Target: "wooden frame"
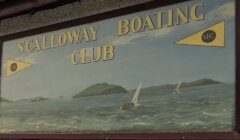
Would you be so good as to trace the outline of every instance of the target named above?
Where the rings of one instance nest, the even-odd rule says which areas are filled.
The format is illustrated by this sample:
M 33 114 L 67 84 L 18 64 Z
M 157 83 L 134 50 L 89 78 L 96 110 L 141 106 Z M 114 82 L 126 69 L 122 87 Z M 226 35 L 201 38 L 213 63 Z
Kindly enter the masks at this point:
M 240 45 L 240 40 L 236 39 L 236 98 L 236 108 L 235 131 L 231 132 L 205 132 L 171 133 L 111 133 L 97 134 L 99 133 L 91 134 L 0 134 L 0 138 L 9 138 L 38 139 L 80 139 L 78 138 L 85 139 L 90 139 L 94 138 L 103 139 L 133 139 L 131 138 L 138 139 L 195 139 L 199 138 L 206 139 L 236 139 L 240 138 L 240 133 L 239 135 L 240 129 L 240 72 L 239 74 L 240 61 L 239 60 L 240 50 L 238 46 Z M 128 14 L 158 7 L 177 3 L 180 1 L 176 0 L 169 1 L 167 0 L 162 0 L 160 1 L 154 1 L 125 8 L 109 12 L 107 12 L 91 16 L 64 22 L 52 25 L 30 30 L 12 34 L 0 37 L 1 51 L 2 53 L 2 48 L 3 42 L 23 37 L 45 32 L 52 31 L 65 28 L 92 22 Z M 240 22 L 238 17 L 239 17 L 240 10 L 239 12 L 240 2 L 236 0 L 236 15 L 237 19 L 236 20 L 236 38 L 238 38 L 240 37 L 240 30 L 239 26 Z M 182 0 L 181 2 L 188 1 L 186 0 Z

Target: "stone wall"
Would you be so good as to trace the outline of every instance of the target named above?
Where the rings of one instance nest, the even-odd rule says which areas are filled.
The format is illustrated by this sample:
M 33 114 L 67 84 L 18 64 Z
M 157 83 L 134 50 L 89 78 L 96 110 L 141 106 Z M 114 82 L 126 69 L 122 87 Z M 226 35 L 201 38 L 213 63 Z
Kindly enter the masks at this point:
M 0 36 L 14 33 L 31 29 L 40 27 L 57 23 L 69 20 L 88 16 L 93 15 L 100 13 L 118 9 L 146 2 L 153 1 L 151 0 L 81 0 L 65 5 L 61 6 L 51 9 L 40 11 L 37 12 L 33 14 L 28 14 L 15 17 L 3 20 L 0 23 Z

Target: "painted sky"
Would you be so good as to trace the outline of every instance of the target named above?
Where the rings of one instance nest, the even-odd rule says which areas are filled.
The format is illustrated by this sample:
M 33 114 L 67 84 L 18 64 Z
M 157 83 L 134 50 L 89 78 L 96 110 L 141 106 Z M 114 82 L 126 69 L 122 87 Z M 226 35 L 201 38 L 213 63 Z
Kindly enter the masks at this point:
M 157 85 L 177 83 L 179 81 L 190 81 L 205 78 L 210 78 L 229 83 L 234 83 L 235 71 L 235 50 L 234 52 L 235 44 L 235 26 L 234 20 L 235 12 L 234 0 L 196 0 L 188 3 L 189 5 L 199 2 L 204 2 L 206 16 L 205 20 L 199 21 L 192 21 L 187 24 L 178 25 L 173 27 L 166 27 L 162 29 L 137 33 L 133 33 L 120 37 L 116 36 L 117 30 L 117 21 L 120 19 L 130 18 L 137 15 L 143 17 L 148 13 L 153 13 L 158 11 L 176 7 L 184 7 L 185 3 L 176 4 L 171 6 L 154 9 L 92 23 L 73 27 L 54 32 L 58 34 L 60 32 L 74 29 L 85 26 L 96 25 L 100 25 L 97 41 L 89 43 L 82 43 L 75 46 L 60 47 L 58 48 L 22 56 L 16 54 L 18 40 L 4 42 L 2 75 L 2 81 L 1 96 L 11 100 L 17 100 L 25 98 L 40 97 L 44 97 L 53 98 L 61 96 L 66 97 L 71 97 L 91 85 L 104 82 L 111 84 L 115 84 L 120 85 L 127 89 L 134 89 L 141 79 L 144 87 Z M 226 48 L 185 46 L 174 44 L 179 40 L 191 34 L 199 31 L 205 28 L 215 24 L 226 19 Z M 100 63 L 96 63 L 75 65 L 71 64 L 70 56 L 73 51 L 80 48 L 85 47 L 97 46 L 107 44 L 115 44 L 116 56 L 114 60 Z M 5 63 L 7 59 L 14 59 L 29 62 L 35 64 L 30 68 L 25 70 L 9 78 L 5 78 L 6 72 L 6 68 Z M 43 34 L 49 35 L 51 32 Z

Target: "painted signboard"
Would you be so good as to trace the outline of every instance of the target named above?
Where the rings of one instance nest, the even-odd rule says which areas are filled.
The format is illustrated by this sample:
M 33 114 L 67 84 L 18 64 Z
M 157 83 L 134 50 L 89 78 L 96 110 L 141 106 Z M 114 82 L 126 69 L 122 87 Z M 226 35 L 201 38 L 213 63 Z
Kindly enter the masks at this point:
M 19 38 L 3 42 L 1 76 L 0 133 L 77 133 L 114 132 L 118 133 L 129 132 L 135 133 L 144 132 L 227 132 L 234 131 L 235 123 L 235 44 L 235 0 L 194 0 L 188 2 L 165 6 L 94 22 L 29 36 Z

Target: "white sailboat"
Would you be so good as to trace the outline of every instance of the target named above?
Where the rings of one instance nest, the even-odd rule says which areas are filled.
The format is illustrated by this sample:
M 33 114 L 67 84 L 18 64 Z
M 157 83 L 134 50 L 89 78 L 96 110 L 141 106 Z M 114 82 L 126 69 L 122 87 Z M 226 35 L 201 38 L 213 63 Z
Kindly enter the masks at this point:
M 180 89 L 182 82 L 180 82 L 182 81 L 178 82 L 177 86 L 173 92 L 175 94 L 179 94 L 180 92 L 181 94 Z
M 120 109 L 122 110 L 126 110 L 132 108 L 132 107 L 136 107 L 140 105 L 138 102 L 139 97 L 141 89 L 142 82 L 140 82 L 136 89 L 135 93 L 134 94 L 131 102 L 130 103 L 128 102 L 122 101 L 120 105 Z
M 137 88 L 133 97 L 132 102 L 134 105 L 134 106 L 138 106 L 139 104 L 138 105 L 138 100 L 140 93 L 142 82 L 140 82 Z

